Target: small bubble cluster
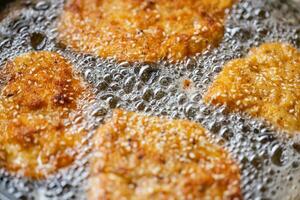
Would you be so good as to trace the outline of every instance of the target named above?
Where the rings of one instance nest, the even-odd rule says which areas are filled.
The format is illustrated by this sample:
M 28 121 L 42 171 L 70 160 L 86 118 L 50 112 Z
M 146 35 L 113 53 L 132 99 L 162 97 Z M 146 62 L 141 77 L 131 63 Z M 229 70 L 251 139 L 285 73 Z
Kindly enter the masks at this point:
M 215 107 L 206 105 L 203 101 L 203 96 L 225 63 L 233 59 L 246 56 L 251 48 L 267 42 L 286 42 L 300 49 L 299 1 L 293 0 L 286 1 L 280 0 L 242 0 L 234 6 L 228 16 L 223 40 L 219 46 L 203 53 L 176 63 L 170 63 L 162 61 L 156 63 L 140 62 L 119 62 L 113 59 L 103 59 L 96 56 L 75 52 L 57 39 L 58 33 L 57 28 L 59 18 L 64 6 L 64 0 L 27 0 L 10 2 L 0 15 L 0 62 L 2 67 L 7 60 L 27 52 L 45 50 L 56 52 L 72 62 L 74 68 L 90 86 L 95 95 L 95 102 L 86 111 L 90 119 L 85 123 L 89 129 L 94 130 L 110 115 L 113 109 L 120 108 L 136 112 L 144 112 L 149 115 L 156 116 L 167 116 L 178 119 L 188 119 L 192 121 L 201 123 L 209 132 L 214 141 L 225 146 L 241 167 L 241 185 L 244 199 L 299 199 L 300 165 L 300 136 L 285 134 L 268 124 L 258 119 L 251 118 L 242 114 L 229 114 L 224 107 Z M 83 148 L 81 158 L 75 161 L 73 165 L 42 181 L 36 181 L 28 180 L 18 175 L 12 175 L 3 169 L 0 170 L 0 191 L 5 191 L 3 195 L 15 199 L 86 199 L 84 186 L 88 175 L 88 162 L 90 154 L 90 137 L 86 137 L 88 145 Z M 88 133 L 91 137 L 94 132 Z

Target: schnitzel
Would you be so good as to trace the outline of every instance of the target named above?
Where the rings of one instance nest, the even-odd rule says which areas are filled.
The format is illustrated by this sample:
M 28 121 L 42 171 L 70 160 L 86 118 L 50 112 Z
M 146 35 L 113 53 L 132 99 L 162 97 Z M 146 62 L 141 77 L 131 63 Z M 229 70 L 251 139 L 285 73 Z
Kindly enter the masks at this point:
M 226 16 L 225 11 L 233 5 L 236 0 L 105 0 L 69 0 L 60 19 L 59 27 L 58 27 L 60 41 L 78 51 L 89 53 L 105 58 L 113 57 L 120 61 L 144 61 L 153 62 L 161 60 L 167 60 L 174 62 L 181 60 L 188 56 L 192 56 L 217 45 L 222 40 L 224 32 L 224 23 Z
M 91 161 L 91 170 L 89 180 L 89 187 L 88 196 L 90 200 L 113 199 L 185 199 L 241 199 L 239 167 L 224 149 L 210 142 L 203 127 L 196 123 L 185 120 L 173 120 L 161 117 L 150 117 L 135 113 L 119 110 L 115 110 L 111 119 L 98 129 L 93 139 L 95 153 Z
M 245 58 L 238 59 L 231 61 L 225 65 L 223 70 L 217 77 L 208 91 L 204 98 L 206 102 L 215 105 L 226 105 L 229 112 L 243 112 L 253 117 L 262 118 L 268 121 L 278 128 L 287 131 L 291 133 L 296 132 L 300 132 L 300 51 L 288 44 L 280 43 L 266 43 L 257 48 L 253 48 Z
M 7 62 L 4 67 L 0 72 L 0 136 L 0 167 L 4 167 L 11 172 L 16 172 L 31 179 L 41 179 L 72 163 L 76 154 L 76 148 L 80 143 L 85 134 L 85 130 L 82 127 L 83 119 L 82 110 L 82 106 L 90 101 L 91 95 L 79 77 L 75 76 L 70 63 L 57 53 L 44 51 L 42 52 L 33 52 L 21 55 Z

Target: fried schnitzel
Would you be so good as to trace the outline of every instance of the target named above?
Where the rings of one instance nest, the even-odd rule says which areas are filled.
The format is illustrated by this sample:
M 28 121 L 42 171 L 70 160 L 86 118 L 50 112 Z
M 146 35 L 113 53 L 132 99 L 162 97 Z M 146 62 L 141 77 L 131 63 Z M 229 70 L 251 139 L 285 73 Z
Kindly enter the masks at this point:
M 257 48 L 253 48 L 248 55 L 244 58 L 234 60 L 225 65 L 223 70 L 217 77 L 208 91 L 204 98 L 207 103 L 210 102 L 215 105 L 226 105 L 229 112 L 244 112 L 253 117 L 265 119 L 280 129 L 290 132 L 300 132 L 300 51 L 288 44 L 278 43 L 266 43 Z
M 130 112 L 119 110 L 114 110 L 112 119 L 107 120 L 107 123 L 102 126 L 98 129 L 94 138 L 94 146 L 95 153 L 91 161 L 91 171 L 89 181 L 88 199 L 93 200 L 108 199 L 112 200 L 117 199 L 185 199 L 241 199 L 239 168 L 232 159 L 227 152 L 220 147 L 210 142 L 206 135 L 205 130 L 198 124 L 184 120 L 173 120 L 161 117 L 150 117 Z
M 72 163 L 76 154 L 76 146 L 80 144 L 85 134 L 85 130 L 81 128 L 83 119 L 82 112 L 82 106 L 90 101 L 92 96 L 84 85 L 79 77 L 75 76 L 70 63 L 57 53 L 49 52 L 33 52 L 21 55 L 6 63 L 0 74 L 1 79 L 0 111 L 0 167 L 4 167 L 11 172 L 16 172 L 29 178 L 36 179 L 43 178 Z
M 168 60 L 172 62 L 181 60 L 187 56 L 191 56 L 204 51 L 211 47 L 218 45 L 222 38 L 224 33 L 225 10 L 232 6 L 235 0 L 105 0 L 69 0 L 61 17 L 59 27 L 58 26 L 60 40 L 68 46 L 70 46 L 79 51 L 94 54 L 104 58 L 113 57 L 120 61 L 146 61 L 153 62 L 161 60 Z

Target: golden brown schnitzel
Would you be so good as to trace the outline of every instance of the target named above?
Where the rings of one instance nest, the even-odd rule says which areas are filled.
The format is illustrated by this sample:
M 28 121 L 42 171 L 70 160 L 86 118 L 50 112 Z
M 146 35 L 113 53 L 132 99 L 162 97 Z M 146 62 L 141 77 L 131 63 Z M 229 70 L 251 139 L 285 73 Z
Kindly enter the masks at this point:
M 215 46 L 221 41 L 224 31 L 225 10 L 231 7 L 236 0 L 104 0 L 69 0 L 61 17 L 59 26 L 60 38 L 66 45 L 70 46 L 79 51 L 95 54 L 103 58 L 112 57 L 122 61 L 149 61 L 168 60 L 172 62 L 180 60 L 187 56 L 191 56 L 202 52 L 210 47 Z
M 75 76 L 70 63 L 57 53 L 49 52 L 32 52 L 17 57 L 11 61 L 8 61 L 0 73 L 1 80 L 0 111 L 0 167 L 3 167 L 12 172 L 16 172 L 33 179 L 43 178 L 72 163 L 75 157 L 76 152 L 75 147 L 80 144 L 85 134 L 85 130 L 81 129 L 82 117 L 82 106 L 91 99 L 91 95 L 83 84 L 81 79 Z
M 114 110 L 112 119 L 98 129 L 94 138 L 94 147 L 95 153 L 91 161 L 91 171 L 89 181 L 88 199 L 93 200 L 108 199 L 112 200 L 117 199 L 130 199 L 135 200 L 158 199 L 222 199 L 226 200 L 237 199 L 241 199 L 239 168 L 230 157 L 229 154 L 220 147 L 210 142 L 206 135 L 205 130 L 198 124 L 184 120 L 171 120 L 166 118 L 154 117 L 149 117 L 131 112 L 127 112 L 120 110 Z
M 217 77 L 208 91 L 204 99 L 208 103 L 210 102 L 215 105 L 226 105 L 229 112 L 244 112 L 254 117 L 266 119 L 278 128 L 291 132 L 300 132 L 300 51 L 288 44 L 274 43 L 268 43 L 252 49 L 247 57 L 234 60 L 225 65 L 223 70 Z

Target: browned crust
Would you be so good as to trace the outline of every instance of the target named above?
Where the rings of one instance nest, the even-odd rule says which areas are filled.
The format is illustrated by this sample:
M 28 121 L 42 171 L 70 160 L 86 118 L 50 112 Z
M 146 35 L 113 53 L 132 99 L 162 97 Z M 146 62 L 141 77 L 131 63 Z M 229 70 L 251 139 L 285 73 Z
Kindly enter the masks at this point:
M 201 126 L 195 123 L 184 120 L 170 120 L 165 118 L 153 117 L 149 117 L 134 113 L 115 109 L 112 119 L 108 120 L 107 123 L 99 128 L 94 138 L 95 149 L 95 154 L 91 161 L 91 171 L 89 181 L 89 189 L 88 196 L 90 200 L 111 199 L 209 199 L 241 199 L 239 168 L 230 157 L 226 151 L 209 141 L 206 136 L 205 131 Z
M 182 59 L 187 56 L 191 56 L 202 52 L 212 46 L 216 46 L 223 37 L 224 27 L 225 9 L 230 8 L 236 0 L 146 0 L 69 0 L 61 17 L 59 26 L 60 38 L 65 44 L 70 46 L 79 51 L 95 54 L 105 58 L 110 57 L 114 57 L 122 61 L 156 61 L 164 59 L 171 61 L 177 61 Z
M 54 173 L 61 168 L 71 164 L 74 159 L 75 153 L 75 148 L 80 142 L 86 131 L 81 131 L 77 132 L 73 131 L 74 127 L 80 127 L 80 123 L 73 123 L 74 119 L 82 117 L 80 100 L 87 103 L 90 95 L 86 87 L 82 85 L 82 81 L 73 75 L 72 66 L 63 57 L 58 54 L 51 52 L 33 52 L 16 57 L 14 60 L 7 62 L 1 72 L 2 86 L 0 100 L 0 166 L 12 172 L 18 172 L 30 178 L 43 178 L 48 175 Z
M 276 43 L 266 43 L 257 48 L 253 48 L 245 58 L 233 60 L 226 64 L 223 70 L 212 84 L 204 98 L 207 103 L 210 102 L 215 105 L 226 105 L 229 112 L 244 112 L 252 116 L 265 119 L 280 129 L 286 130 L 291 133 L 300 131 L 300 51 L 288 44 Z

